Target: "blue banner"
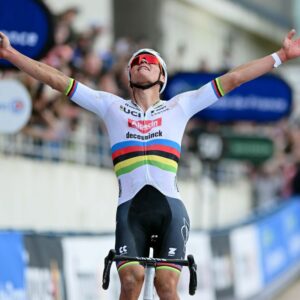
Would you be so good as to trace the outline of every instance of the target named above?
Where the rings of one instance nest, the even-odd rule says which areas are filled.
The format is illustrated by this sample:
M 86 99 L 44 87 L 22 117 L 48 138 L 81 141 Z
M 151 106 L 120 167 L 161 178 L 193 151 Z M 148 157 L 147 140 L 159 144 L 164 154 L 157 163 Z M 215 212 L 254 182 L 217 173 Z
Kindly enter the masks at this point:
M 277 121 L 290 114 L 292 107 L 292 90 L 286 82 L 278 77 L 273 75 L 264 75 L 243 85 L 226 95 L 213 105 L 196 114 L 196 117 L 206 120 L 221 122 L 243 121 L 266 122 L 270 122 Z M 164 94 L 165 98 L 169 99 L 180 93 L 191 90 L 196 90 L 221 74 L 203 73 L 180 73 L 170 78 Z
M 11 300 L 16 299 L 21 300 L 25 300 L 25 266 L 24 255 L 25 253 L 23 245 L 23 240 L 21 234 L 18 233 L 2 232 L 0 234 L 0 299 Z
M 286 271 L 291 265 L 295 261 L 299 260 L 300 256 L 300 223 L 299 219 L 300 211 L 300 203 L 296 201 L 288 204 L 277 212 L 261 221 L 258 222 L 259 241 L 261 252 L 261 263 L 265 285 L 271 282 Z
M 4 32 L 9 38 L 13 47 L 22 53 L 34 59 L 41 59 L 53 44 L 53 30 L 52 17 L 49 11 L 43 2 L 39 0 L 10 0 L 8 1 L 0 1 L 0 31 Z M 0 68 L 13 66 L 4 60 L 0 60 Z
M 292 263 L 300 260 L 300 217 L 299 219 L 300 214 L 300 204 L 299 199 L 294 201 L 280 213 L 279 218 L 280 216 L 280 221 L 282 225 L 284 239 L 285 239 L 290 262 Z

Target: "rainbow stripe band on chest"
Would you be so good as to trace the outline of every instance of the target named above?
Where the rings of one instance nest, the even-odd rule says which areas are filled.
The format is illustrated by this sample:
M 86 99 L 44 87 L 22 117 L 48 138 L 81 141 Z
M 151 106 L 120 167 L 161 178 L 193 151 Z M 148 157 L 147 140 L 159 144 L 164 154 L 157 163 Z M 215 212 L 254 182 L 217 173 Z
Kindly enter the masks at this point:
M 168 172 L 177 173 L 178 164 L 180 157 L 181 146 L 175 142 L 169 140 L 163 139 L 157 139 L 155 140 L 146 142 L 130 141 L 123 142 L 115 144 L 112 148 L 112 155 L 114 166 L 115 171 L 118 176 L 128 173 L 144 165 L 150 165 L 161 169 Z

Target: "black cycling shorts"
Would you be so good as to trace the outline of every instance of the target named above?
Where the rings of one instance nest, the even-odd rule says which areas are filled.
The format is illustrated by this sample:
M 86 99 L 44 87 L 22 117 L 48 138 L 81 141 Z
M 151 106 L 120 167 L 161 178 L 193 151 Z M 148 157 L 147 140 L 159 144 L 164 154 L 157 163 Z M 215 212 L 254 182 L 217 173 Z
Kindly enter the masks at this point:
M 154 257 L 161 258 L 184 259 L 190 226 L 189 218 L 183 202 L 178 199 L 167 197 L 151 185 L 146 185 L 136 194 L 134 198 L 120 205 L 117 210 L 116 223 L 116 239 L 115 248 L 118 255 L 146 257 L 149 256 L 149 250 L 152 236 L 157 236 L 157 240 L 154 248 Z M 172 264 L 160 263 L 156 269 L 182 270 L 180 266 Z M 130 264 L 137 264 L 137 262 L 128 262 L 124 261 L 117 264 L 119 270 Z

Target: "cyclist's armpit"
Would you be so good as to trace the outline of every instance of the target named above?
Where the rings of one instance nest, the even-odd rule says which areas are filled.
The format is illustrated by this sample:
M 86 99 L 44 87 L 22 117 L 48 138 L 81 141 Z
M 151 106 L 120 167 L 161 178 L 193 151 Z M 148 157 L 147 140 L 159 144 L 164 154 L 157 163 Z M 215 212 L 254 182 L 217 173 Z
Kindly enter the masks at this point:
M 118 97 L 106 92 L 98 91 L 94 90 L 83 84 L 76 81 L 77 80 L 71 79 L 70 83 L 66 89 L 65 93 L 69 98 L 80 106 L 96 114 L 102 118 L 106 113 L 108 108 L 114 100 Z

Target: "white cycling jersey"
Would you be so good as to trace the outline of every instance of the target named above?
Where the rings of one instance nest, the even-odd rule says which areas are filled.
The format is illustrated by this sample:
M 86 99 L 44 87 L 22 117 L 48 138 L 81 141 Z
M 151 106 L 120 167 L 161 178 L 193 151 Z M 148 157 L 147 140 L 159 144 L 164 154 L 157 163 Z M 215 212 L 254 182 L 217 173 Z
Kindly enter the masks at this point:
M 152 185 L 166 196 L 181 199 L 177 186 L 176 176 L 181 149 L 181 142 L 185 127 L 188 121 L 193 115 L 217 101 L 223 94 L 218 79 L 208 83 L 199 89 L 180 94 L 168 101 L 159 100 L 145 112 L 133 101 L 123 99 L 110 93 L 94 90 L 80 83 L 73 81 L 67 94 L 72 100 L 82 107 L 96 114 L 105 121 L 110 139 L 113 164 L 119 184 L 119 205 L 133 198 L 138 191 L 145 185 Z

